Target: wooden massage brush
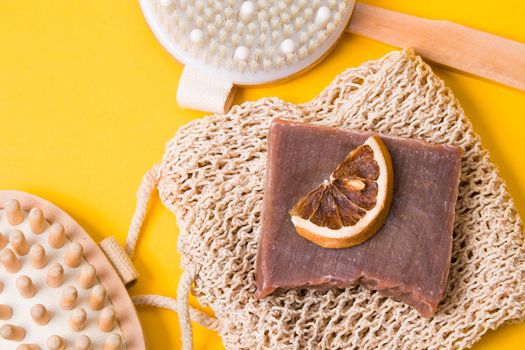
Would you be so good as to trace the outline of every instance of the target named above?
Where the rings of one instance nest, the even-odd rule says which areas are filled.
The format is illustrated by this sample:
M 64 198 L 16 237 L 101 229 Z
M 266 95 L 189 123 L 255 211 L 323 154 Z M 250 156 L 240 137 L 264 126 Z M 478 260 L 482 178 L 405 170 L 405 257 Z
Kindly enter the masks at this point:
M 102 242 L 99 247 L 80 226 L 66 213 L 54 205 L 34 195 L 16 191 L 0 191 L 0 350 L 61 350 L 65 349 L 86 350 L 145 350 L 143 334 L 133 304 L 124 286 L 136 278 L 136 273 L 132 268 L 122 269 L 121 265 L 131 266 L 124 251 L 119 251 L 115 240 L 110 238 Z
M 327 55 L 346 31 L 400 47 L 412 47 L 419 55 L 436 62 L 484 78 L 525 90 L 525 44 L 445 21 L 429 20 L 347 0 L 139 0 L 145 17 L 155 36 L 171 55 L 185 65 L 178 87 L 177 98 L 180 106 L 212 112 L 223 112 L 229 109 L 233 96 L 234 86 L 258 85 L 271 83 L 292 77 L 312 67 Z

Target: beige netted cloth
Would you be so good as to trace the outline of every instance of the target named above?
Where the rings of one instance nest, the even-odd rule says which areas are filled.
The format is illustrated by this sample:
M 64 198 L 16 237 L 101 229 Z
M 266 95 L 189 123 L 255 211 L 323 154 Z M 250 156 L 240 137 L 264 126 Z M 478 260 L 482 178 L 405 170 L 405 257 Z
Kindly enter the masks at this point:
M 177 217 L 181 232 L 178 244 L 183 268 L 191 271 L 194 279 L 193 292 L 201 303 L 212 308 L 218 320 L 215 325 L 227 349 L 462 349 L 470 347 L 482 334 L 507 322 L 521 321 L 525 316 L 525 253 L 520 220 L 504 184 L 453 94 L 421 59 L 408 50 L 389 54 L 383 58 L 343 72 L 316 98 L 309 103 L 297 105 L 270 98 L 235 106 L 229 113 L 196 120 L 181 128 L 168 144 L 162 163 L 145 177 L 134 224 L 130 230 L 129 251 L 133 250 L 135 240 L 149 195 L 156 183 L 162 201 Z M 464 152 L 455 226 L 452 261 L 447 292 L 434 317 L 426 319 L 409 307 L 359 287 L 326 291 L 294 290 L 259 301 L 255 300 L 255 264 L 260 225 L 266 155 L 266 138 L 271 119 L 279 117 L 332 126 L 355 128 L 406 137 L 420 138 L 433 143 L 448 143 L 460 146 Z M 185 327 L 190 314 L 186 305 L 181 318 Z M 186 331 L 186 347 L 191 334 L 190 329 Z

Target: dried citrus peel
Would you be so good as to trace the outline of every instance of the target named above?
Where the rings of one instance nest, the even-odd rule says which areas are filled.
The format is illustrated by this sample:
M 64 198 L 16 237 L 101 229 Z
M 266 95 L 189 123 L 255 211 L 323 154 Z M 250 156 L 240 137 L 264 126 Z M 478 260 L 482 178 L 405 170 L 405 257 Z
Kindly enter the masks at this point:
M 370 136 L 364 144 L 351 151 L 346 158 L 331 175 L 329 180 L 325 180 L 321 185 L 300 199 L 290 212 L 291 218 L 298 234 L 320 246 L 327 248 L 346 248 L 363 243 L 375 234 L 387 218 L 393 193 L 393 172 L 391 159 L 388 150 L 381 139 L 377 136 Z

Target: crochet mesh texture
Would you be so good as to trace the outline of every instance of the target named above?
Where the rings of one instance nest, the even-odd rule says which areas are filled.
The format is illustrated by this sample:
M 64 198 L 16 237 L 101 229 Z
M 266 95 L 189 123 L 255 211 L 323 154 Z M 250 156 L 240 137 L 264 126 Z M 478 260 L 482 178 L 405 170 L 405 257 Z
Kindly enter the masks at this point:
M 198 271 L 193 290 L 200 303 L 212 308 L 220 322 L 219 332 L 227 349 L 464 349 L 470 347 L 487 331 L 503 324 L 522 320 L 525 315 L 525 255 L 520 218 L 503 182 L 454 95 L 422 60 L 409 50 L 395 52 L 342 73 L 317 97 L 308 103 L 296 105 L 273 98 L 267 98 L 233 107 L 229 113 L 196 120 L 181 128 L 167 146 L 160 168 L 159 194 L 163 203 L 176 215 L 181 231 L 178 243 L 183 268 L 193 264 Z M 354 128 L 460 146 L 463 151 L 460 187 L 456 211 L 451 269 L 446 293 L 434 317 L 427 319 L 420 316 L 414 309 L 358 286 L 327 291 L 294 290 L 259 301 L 255 299 L 255 264 L 260 228 L 268 129 L 272 119 L 277 117 L 323 125 Z

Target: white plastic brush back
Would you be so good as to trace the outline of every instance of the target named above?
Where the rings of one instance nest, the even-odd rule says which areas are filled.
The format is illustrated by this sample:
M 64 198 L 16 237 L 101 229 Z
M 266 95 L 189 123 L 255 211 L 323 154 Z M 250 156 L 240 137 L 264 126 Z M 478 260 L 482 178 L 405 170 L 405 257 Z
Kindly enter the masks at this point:
M 215 79 L 241 85 L 257 85 L 275 82 L 292 76 L 309 68 L 322 58 L 334 45 L 343 33 L 353 11 L 355 0 L 255 0 L 251 1 L 235 0 L 139 0 L 144 15 L 151 29 L 164 48 L 181 63 Z

